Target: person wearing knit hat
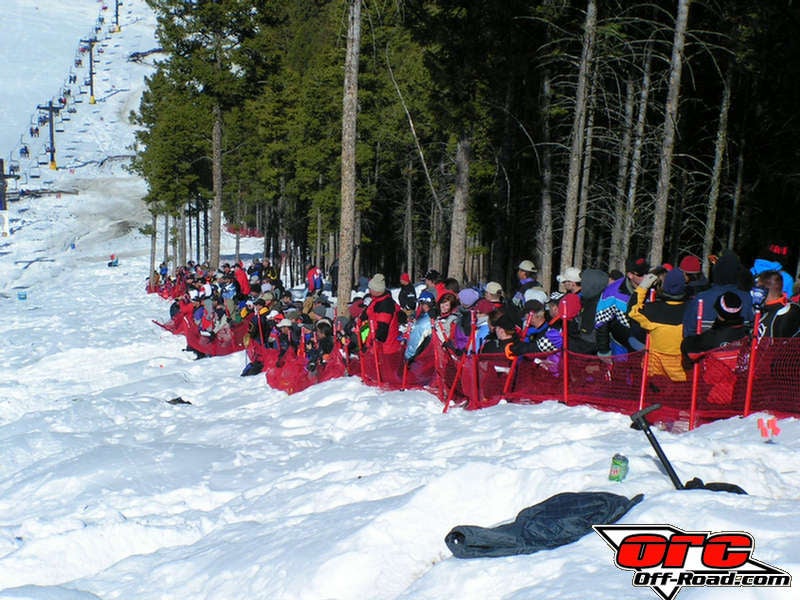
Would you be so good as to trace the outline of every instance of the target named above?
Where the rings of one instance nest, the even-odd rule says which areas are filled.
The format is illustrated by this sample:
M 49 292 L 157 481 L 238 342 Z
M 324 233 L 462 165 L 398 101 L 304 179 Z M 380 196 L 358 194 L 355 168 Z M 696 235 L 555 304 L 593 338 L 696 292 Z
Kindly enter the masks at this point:
M 480 295 L 478 291 L 472 288 L 464 288 L 458 292 L 458 296 L 461 306 L 467 309 L 471 309 L 480 298 Z
M 413 315 L 417 305 L 417 295 L 415 287 L 411 282 L 411 279 L 408 273 L 403 273 L 400 277 L 400 281 L 401 285 L 398 294 L 398 302 L 401 308 L 409 317 Z
M 368 285 L 368 289 L 373 296 L 379 296 L 384 294 L 386 290 L 386 283 L 384 275 L 380 273 L 377 273 L 370 279 Z
M 687 381 L 687 376 L 682 364 L 681 343 L 683 339 L 683 316 L 686 305 L 684 298 L 685 292 L 685 279 L 681 269 L 674 269 L 666 274 L 661 291 L 662 296 L 654 301 L 645 303 L 649 290 L 660 278 L 651 272 L 644 276 L 636 289 L 636 301 L 629 313 L 630 318 L 639 324 L 650 335 L 650 351 L 648 355 L 648 373 L 654 375 L 665 375 L 673 381 Z
M 747 336 L 749 332 L 749 328 L 745 326 L 742 316 L 743 303 L 741 299 L 735 292 L 727 291 L 719 296 L 714 303 L 714 307 L 717 317 L 710 329 L 698 335 L 691 336 L 684 339 L 681 345 L 681 350 L 684 355 L 691 360 L 699 358 L 695 355 L 738 342 Z
M 701 291 L 688 301 L 683 320 L 683 327 L 684 337 L 689 337 L 697 335 L 697 318 L 698 308 L 702 300 L 701 330 L 706 331 L 710 329 L 718 316 L 714 308 L 716 300 L 724 293 L 731 292 L 737 295 L 742 303 L 741 316 L 745 323 L 751 323 L 754 316 L 752 299 L 749 290 L 750 285 L 743 285 L 740 281 L 749 275 L 746 268 L 742 266 L 737 255 L 732 250 L 725 250 L 719 257 L 712 260 L 711 277 L 712 285 L 708 289 Z
M 399 328 L 401 315 L 405 319 L 405 315 L 386 288 L 386 282 L 383 274 L 377 273 L 369 280 L 368 287 L 371 298 L 364 315 L 370 327 L 370 333 L 368 338 L 371 342 L 382 346 L 382 351 L 386 353 L 395 353 L 402 350 Z
M 662 295 L 669 300 L 684 300 L 686 293 L 686 280 L 683 271 L 680 269 L 673 269 L 667 272 L 662 283 Z
M 684 273 L 691 274 L 698 273 L 702 271 L 700 259 L 696 256 L 689 254 L 682 258 L 678 266 Z
M 702 265 L 700 260 L 697 256 L 689 254 L 680 260 L 679 267 L 685 274 L 687 286 L 687 294 L 690 298 L 707 289 L 710 285 L 709 281 L 702 272 Z
M 495 306 L 492 302 L 485 298 L 482 298 L 475 304 L 474 308 L 478 315 L 489 315 L 495 310 Z

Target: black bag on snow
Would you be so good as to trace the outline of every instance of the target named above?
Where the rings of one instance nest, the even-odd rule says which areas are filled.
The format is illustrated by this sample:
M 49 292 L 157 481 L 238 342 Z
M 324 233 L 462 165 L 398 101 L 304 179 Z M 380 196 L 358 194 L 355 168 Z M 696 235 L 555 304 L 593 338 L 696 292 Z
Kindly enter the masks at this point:
M 631 499 L 607 492 L 585 492 L 571 493 L 567 492 L 555 495 L 540 503 L 522 510 L 513 522 L 492 528 L 473 526 L 456 526 L 445 536 L 445 543 L 456 558 L 497 557 L 532 553 L 545 549 L 550 549 L 576 541 L 592 531 L 592 525 L 609 524 L 618 520 L 645 497 L 640 494 Z
M 263 364 L 259 361 L 255 361 L 247 364 L 244 368 L 240 376 L 251 376 L 256 375 L 262 372 L 263 368 Z

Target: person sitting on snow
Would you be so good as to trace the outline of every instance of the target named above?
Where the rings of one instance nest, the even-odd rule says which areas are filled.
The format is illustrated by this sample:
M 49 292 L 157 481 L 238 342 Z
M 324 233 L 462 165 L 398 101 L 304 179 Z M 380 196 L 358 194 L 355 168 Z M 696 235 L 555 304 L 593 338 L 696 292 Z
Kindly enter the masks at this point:
M 300 334 L 299 329 L 291 320 L 284 318 L 277 323 L 278 334 L 277 339 L 277 343 L 279 354 L 278 360 L 281 361 L 287 352 L 291 351 L 295 354 L 300 344 Z
M 323 318 L 315 322 L 315 339 L 306 345 L 306 355 L 308 360 L 307 369 L 310 372 L 314 372 L 319 365 L 324 365 L 329 359 L 334 347 L 333 327 L 329 319 Z
M 404 359 L 410 363 L 425 349 L 430 341 L 432 330 L 432 316 L 431 312 L 435 303 L 434 295 L 430 292 L 424 289 L 420 294 L 417 300 L 418 314 L 412 325 L 404 354 Z

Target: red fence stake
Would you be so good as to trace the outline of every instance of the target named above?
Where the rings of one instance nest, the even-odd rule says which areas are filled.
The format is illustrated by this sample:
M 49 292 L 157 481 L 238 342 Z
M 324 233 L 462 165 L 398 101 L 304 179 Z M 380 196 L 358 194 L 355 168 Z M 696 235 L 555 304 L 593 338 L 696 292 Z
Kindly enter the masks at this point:
M 521 360 L 522 356 L 516 356 L 511 362 L 509 370 L 503 389 L 503 394 L 505 395 L 509 393 L 519 361 Z M 530 326 L 532 321 L 532 313 L 528 313 L 524 324 L 522 333 L 523 339 L 521 340 L 525 342 L 524 337 L 526 334 L 527 330 Z
M 474 323 L 475 311 L 472 312 L 473 327 L 471 335 L 466 349 L 459 359 L 453 383 L 447 395 L 444 408 L 443 413 L 447 412 L 462 374 L 464 365 L 471 350 L 472 350 L 475 340 L 475 330 Z
M 640 390 L 639 410 L 643 409 L 645 400 L 649 366 L 649 358 L 651 341 L 651 337 L 648 331 L 646 337 L 642 370 L 642 378 Z M 652 302 L 655 298 L 655 289 L 651 288 L 649 292 L 649 296 L 648 301 Z
M 752 394 L 755 372 L 756 355 L 759 342 L 758 334 L 761 315 L 760 311 L 756 309 L 755 313 L 748 368 L 748 372 L 743 416 L 746 417 L 751 413 Z
M 375 335 L 376 329 L 376 324 L 374 320 L 369 321 L 370 328 L 369 341 L 371 341 L 370 347 L 372 351 L 375 365 L 377 382 L 379 386 L 382 385 L 382 381 L 380 369 L 380 362 L 378 354 L 381 345 L 376 339 Z

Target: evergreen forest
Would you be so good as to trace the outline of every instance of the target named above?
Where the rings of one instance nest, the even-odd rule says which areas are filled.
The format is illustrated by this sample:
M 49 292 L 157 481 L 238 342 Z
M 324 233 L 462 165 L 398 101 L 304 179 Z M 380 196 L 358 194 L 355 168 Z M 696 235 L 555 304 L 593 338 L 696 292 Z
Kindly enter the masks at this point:
M 800 5 L 790 0 L 654 0 L 647 2 L 599 0 L 147 0 L 158 16 L 157 64 L 133 119 L 138 127 L 135 170 L 147 180 L 154 260 L 219 262 L 220 229 L 264 235 L 264 255 L 288 263 L 299 278 L 309 261 L 327 270 L 340 256 L 351 258 L 355 277 L 382 271 L 392 285 L 405 270 L 417 279 L 432 268 L 464 282 L 494 280 L 507 285 L 521 259 L 532 259 L 546 288 L 565 267 L 620 269 L 633 254 L 675 264 L 688 252 L 704 258 L 733 247 L 746 264 L 772 244 L 788 248 L 787 267 L 794 270 L 800 224 L 798 141 L 800 137 Z M 347 124 L 345 70 L 348 56 L 357 56 L 357 92 L 353 165 L 355 218 L 345 223 L 343 211 L 343 130 Z M 341 228 L 353 227 L 353 248 L 341 249 Z

